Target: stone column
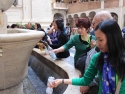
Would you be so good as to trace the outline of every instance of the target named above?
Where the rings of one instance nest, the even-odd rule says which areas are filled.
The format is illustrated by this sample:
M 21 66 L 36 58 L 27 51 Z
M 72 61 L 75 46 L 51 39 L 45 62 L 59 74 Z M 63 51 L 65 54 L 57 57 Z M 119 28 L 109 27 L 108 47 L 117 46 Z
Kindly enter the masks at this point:
M 119 0 L 119 9 L 118 22 L 119 23 L 121 30 L 123 28 L 124 22 L 123 17 L 124 19 L 123 8 L 123 0 Z
M 7 34 L 7 17 L 5 13 L 1 11 L 0 12 L 0 34 Z
M 28 17 L 29 14 L 28 13 L 31 13 L 26 9 L 28 9 L 28 5 L 26 4 L 26 0 L 23 0 L 23 18 L 22 23 L 26 23 L 30 22 L 31 17 Z M 32 14 L 30 14 L 30 15 L 31 15 Z
M 70 26 L 71 26 L 72 28 L 73 24 L 74 21 L 72 17 L 71 19 L 69 19 Z
M 73 17 L 73 25 L 74 27 L 77 20 L 79 17 L 75 17 L 74 19 Z
M 34 1 L 36 0 L 31 0 L 32 11 L 31 12 L 31 18 L 32 16 L 31 21 L 32 23 L 39 22 L 40 23 L 42 27 L 48 27 L 52 21 L 52 14 L 53 16 L 52 12 L 53 12 L 51 8 L 51 2 L 52 1 L 48 0 L 48 3 L 46 3 L 46 0 L 41 1 L 43 0 L 38 0 Z
M 69 22 L 71 27 L 73 26 L 73 18 L 69 18 L 68 21 Z
M 101 8 L 103 11 L 104 7 L 104 1 L 105 0 L 101 1 Z

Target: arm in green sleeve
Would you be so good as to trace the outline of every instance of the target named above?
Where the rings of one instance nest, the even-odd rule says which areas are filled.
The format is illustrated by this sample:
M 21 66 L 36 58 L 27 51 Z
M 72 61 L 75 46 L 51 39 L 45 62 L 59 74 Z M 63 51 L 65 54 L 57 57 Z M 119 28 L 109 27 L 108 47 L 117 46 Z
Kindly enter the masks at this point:
M 63 46 L 65 50 L 69 50 L 70 48 L 74 46 L 74 40 L 75 40 L 73 36 L 68 42 L 64 45 Z
M 97 58 L 99 53 L 95 54 L 90 62 L 90 64 L 88 68 L 85 72 L 84 76 L 81 78 L 73 78 L 72 81 L 73 86 L 74 85 L 87 86 L 92 82 L 95 77 L 96 73 L 97 75 L 96 62 Z

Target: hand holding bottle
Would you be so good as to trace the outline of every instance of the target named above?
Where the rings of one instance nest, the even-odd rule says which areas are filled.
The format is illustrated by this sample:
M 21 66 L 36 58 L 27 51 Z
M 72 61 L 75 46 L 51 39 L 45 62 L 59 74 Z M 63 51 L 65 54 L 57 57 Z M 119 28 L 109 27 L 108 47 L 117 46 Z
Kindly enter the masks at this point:
M 55 79 L 57 80 L 53 80 L 52 84 L 49 83 L 48 85 L 51 89 L 52 88 L 56 87 L 62 83 L 62 79 Z
M 49 45 L 48 48 L 49 54 L 53 60 L 56 60 L 57 59 L 56 55 L 53 51 L 53 50 Z
M 48 86 L 46 90 L 46 93 L 48 94 L 52 94 L 53 92 L 53 88 L 51 87 L 49 87 L 49 83 L 51 85 L 53 81 L 55 78 L 51 76 L 48 78 L 47 86 Z
M 58 53 L 58 49 L 53 49 L 55 50 L 51 50 L 56 54 Z
M 60 47 L 56 49 L 52 50 L 55 54 L 59 53 L 60 52 L 64 52 L 65 51 L 63 46 L 61 47 Z

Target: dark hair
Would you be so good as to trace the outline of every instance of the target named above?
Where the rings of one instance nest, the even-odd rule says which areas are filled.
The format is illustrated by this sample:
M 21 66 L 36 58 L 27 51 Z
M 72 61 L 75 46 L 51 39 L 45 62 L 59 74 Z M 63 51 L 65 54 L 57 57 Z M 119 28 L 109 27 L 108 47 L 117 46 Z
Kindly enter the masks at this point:
M 60 31 L 64 31 L 64 24 L 62 18 L 59 18 L 54 20 L 57 26 L 57 27 Z
M 69 26 L 70 24 L 71 23 L 67 23 L 65 24 Z
M 44 31 L 45 33 L 44 29 L 42 29 L 40 24 L 39 23 L 35 23 L 36 27 L 37 25 L 37 30 L 40 31 Z
M 37 29 L 42 27 L 41 26 L 39 23 L 35 23 L 35 24 L 37 27 Z
M 87 18 L 78 18 L 78 20 L 76 22 L 76 27 L 82 27 L 86 28 L 87 31 L 89 29 L 91 25 L 89 19 Z
M 98 30 L 99 30 L 105 34 L 107 38 L 108 51 L 109 51 L 108 59 L 110 63 L 110 65 L 112 65 L 118 75 L 119 78 L 122 79 L 124 78 L 125 72 L 125 51 L 124 42 L 122 36 L 122 34 L 120 33 L 122 33 L 120 28 L 116 21 L 112 20 L 106 20 L 101 22 L 100 22 L 95 29 L 95 33 L 97 29 Z M 103 58 L 103 54 L 102 51 L 98 59 L 97 64 L 97 70 L 98 68 L 101 72 L 102 70 L 102 69 L 104 62 Z
M 8 26 L 7 24 L 7 28 L 10 28 L 9 24 Z
M 11 27 L 12 28 L 14 28 L 18 26 L 16 24 L 12 24 Z
M 52 23 L 51 22 L 50 27 L 52 27 Z

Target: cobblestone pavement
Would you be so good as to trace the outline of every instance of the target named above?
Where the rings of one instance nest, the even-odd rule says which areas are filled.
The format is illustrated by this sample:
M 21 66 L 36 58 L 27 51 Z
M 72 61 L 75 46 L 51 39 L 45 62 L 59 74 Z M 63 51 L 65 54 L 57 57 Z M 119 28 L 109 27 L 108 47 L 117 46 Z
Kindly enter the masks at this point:
M 23 86 L 24 94 L 46 94 L 46 87 L 43 82 L 38 78 L 40 77 L 37 77 L 37 76 L 31 68 L 29 66 L 28 70 L 28 74 L 26 78 L 25 78 L 23 82 Z

